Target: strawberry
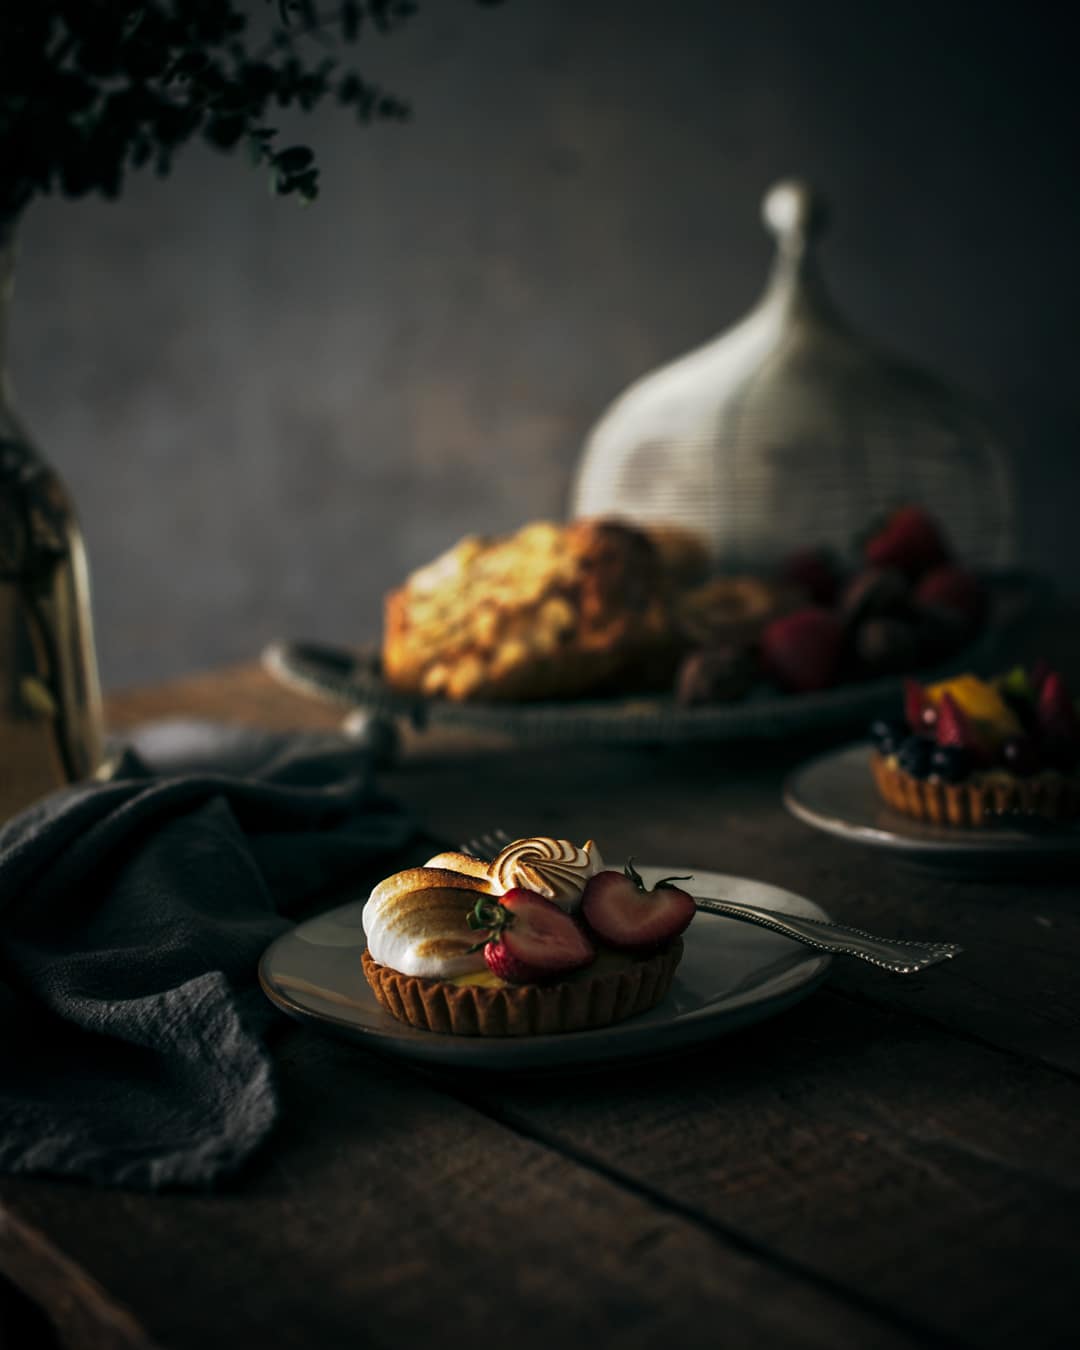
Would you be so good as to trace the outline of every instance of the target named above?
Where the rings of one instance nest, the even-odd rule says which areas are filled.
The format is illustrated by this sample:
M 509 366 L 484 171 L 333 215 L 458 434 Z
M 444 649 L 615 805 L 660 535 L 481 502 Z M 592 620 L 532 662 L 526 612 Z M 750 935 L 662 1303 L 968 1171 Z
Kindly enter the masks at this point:
M 578 922 L 551 900 L 522 888 L 513 888 L 497 898 L 482 897 L 468 918 L 469 928 L 486 931 L 486 937 L 471 950 L 482 949 L 487 967 L 503 979 L 516 984 L 551 981 L 592 964 L 596 951 Z
M 871 566 L 883 568 L 895 568 L 914 578 L 948 560 L 948 548 L 943 533 L 934 518 L 921 507 L 910 505 L 899 508 L 890 514 L 882 526 L 869 537 L 864 546 L 864 557 Z
M 982 618 L 985 600 L 985 593 L 982 585 L 974 574 L 960 567 L 945 565 L 933 569 L 925 574 L 920 580 L 915 593 L 915 603 L 922 608 L 946 610 L 961 616 L 973 626 L 977 625 Z
M 824 689 L 836 683 L 840 675 L 844 649 L 843 628 L 838 618 L 826 609 L 810 607 L 776 618 L 766 626 L 761 637 L 761 654 L 766 673 L 784 689 L 800 692 Z
M 908 726 L 915 735 L 923 734 L 932 729 L 937 719 L 937 710 L 920 683 L 910 678 L 905 678 L 903 686 L 904 690 L 904 715 Z
M 590 929 L 605 945 L 629 952 L 642 953 L 654 950 L 684 932 L 697 911 L 691 895 L 671 884 L 689 877 L 672 877 L 658 881 L 652 890 L 647 890 L 631 859 L 627 863 L 623 873 L 612 870 L 601 871 L 588 880 L 582 898 L 582 916 Z
M 1049 670 L 1042 681 L 1038 694 L 1037 705 L 1037 715 L 1040 728 L 1045 732 L 1057 731 L 1075 735 L 1078 730 L 1075 710 L 1063 676 L 1058 671 Z
M 973 721 L 963 710 L 952 694 L 945 692 L 938 703 L 934 735 L 937 746 L 969 751 L 974 762 L 979 765 L 984 764 L 989 758 L 986 748 L 978 735 Z
M 1038 693 L 1036 705 L 1036 717 L 1040 741 L 1047 759 L 1057 767 L 1067 769 L 1074 764 L 1080 751 L 1080 721 L 1063 677 L 1059 672 L 1051 669 L 1045 675 Z

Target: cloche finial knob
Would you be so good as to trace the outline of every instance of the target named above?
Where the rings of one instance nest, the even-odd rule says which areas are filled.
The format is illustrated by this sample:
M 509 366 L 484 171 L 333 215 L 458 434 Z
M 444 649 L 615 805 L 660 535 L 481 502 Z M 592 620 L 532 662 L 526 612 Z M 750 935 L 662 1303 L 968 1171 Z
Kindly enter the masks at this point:
M 811 239 L 820 234 L 825 224 L 826 212 L 824 202 L 809 184 L 802 180 L 786 179 L 776 183 L 767 191 L 762 204 L 762 214 L 765 224 L 776 237 L 779 245 L 785 251 L 799 250 Z

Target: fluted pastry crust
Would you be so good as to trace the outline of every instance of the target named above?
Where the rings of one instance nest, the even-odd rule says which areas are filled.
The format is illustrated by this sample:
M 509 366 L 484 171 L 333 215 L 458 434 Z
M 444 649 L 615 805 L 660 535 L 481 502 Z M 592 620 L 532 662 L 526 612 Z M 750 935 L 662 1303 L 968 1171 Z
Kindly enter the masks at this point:
M 972 827 L 983 827 L 1014 815 L 1019 817 L 1032 816 L 1053 821 L 1064 821 L 1080 815 L 1080 778 L 1050 772 L 1024 778 L 1004 773 L 991 773 L 954 784 L 915 778 L 878 751 L 871 753 L 871 769 L 878 792 L 888 805 L 905 815 L 935 824 Z
M 586 970 L 555 984 L 508 985 L 497 987 L 469 985 L 404 975 L 374 961 L 366 950 L 362 955 L 364 973 L 379 1003 L 396 1018 L 423 1030 L 460 1035 L 507 1037 L 564 1033 L 608 1026 L 656 1006 L 668 991 L 684 948 L 679 937 L 656 954 L 643 958 L 625 957 L 625 964 L 614 970 Z

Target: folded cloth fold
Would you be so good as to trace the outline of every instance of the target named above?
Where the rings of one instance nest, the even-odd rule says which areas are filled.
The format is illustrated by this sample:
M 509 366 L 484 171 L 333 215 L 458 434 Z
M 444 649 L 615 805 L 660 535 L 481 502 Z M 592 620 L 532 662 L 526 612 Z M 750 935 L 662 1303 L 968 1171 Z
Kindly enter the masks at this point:
M 45 798 L 0 828 L 0 1171 L 78 1175 L 101 1183 L 146 1188 L 207 1185 L 237 1169 L 267 1136 L 278 1114 L 272 1070 L 261 1036 L 273 1013 L 256 986 L 257 960 L 266 945 L 290 926 L 289 914 L 313 895 L 363 876 L 380 857 L 402 847 L 414 830 L 406 813 L 375 793 L 368 753 L 340 737 L 272 734 L 173 722 L 135 736 L 107 781 L 76 785 Z

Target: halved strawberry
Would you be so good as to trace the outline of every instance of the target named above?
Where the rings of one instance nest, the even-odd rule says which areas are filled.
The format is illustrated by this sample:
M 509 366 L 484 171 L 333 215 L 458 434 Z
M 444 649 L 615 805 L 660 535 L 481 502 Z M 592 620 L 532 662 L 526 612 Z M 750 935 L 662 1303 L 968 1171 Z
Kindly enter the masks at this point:
M 1050 669 L 1046 674 L 1039 689 L 1036 704 L 1036 718 L 1041 744 L 1047 757 L 1056 767 L 1069 768 L 1075 763 L 1080 750 L 1080 720 L 1063 676 L 1058 671 Z
M 697 911 L 692 896 L 671 884 L 690 877 L 672 877 L 658 881 L 652 890 L 647 890 L 631 859 L 627 863 L 623 873 L 608 869 L 595 874 L 587 883 L 582 897 L 581 914 L 588 926 L 604 944 L 624 951 L 641 953 L 653 950 L 672 940 L 686 929 Z
M 1059 671 L 1049 670 L 1042 681 L 1037 700 L 1037 715 L 1040 729 L 1046 732 L 1058 732 L 1064 734 L 1076 734 L 1078 729 L 1075 709 L 1064 678 Z
M 595 949 L 579 923 L 552 900 L 522 888 L 512 888 L 499 898 L 483 896 L 467 919 L 470 928 L 486 932 L 486 937 L 471 950 L 482 949 L 487 967 L 501 978 L 516 984 L 546 982 L 588 966 L 595 958 Z
M 903 683 L 904 697 L 904 713 L 907 724 L 911 731 L 918 735 L 932 731 L 937 717 L 937 711 L 933 703 L 928 697 L 923 686 L 918 681 L 906 677 Z
M 934 735 L 937 746 L 963 749 L 970 752 L 975 763 L 982 764 L 988 760 L 987 749 L 977 732 L 974 722 L 963 710 L 953 695 L 947 692 L 942 695 L 937 707 L 937 716 L 934 728 Z

